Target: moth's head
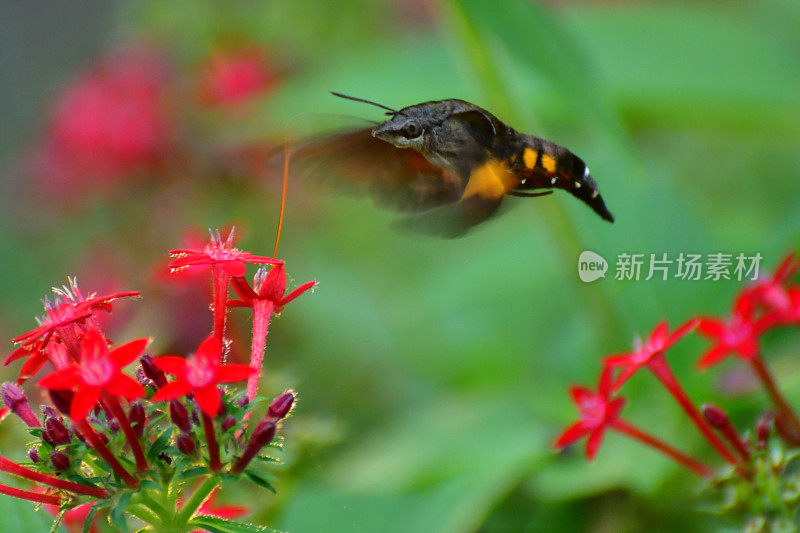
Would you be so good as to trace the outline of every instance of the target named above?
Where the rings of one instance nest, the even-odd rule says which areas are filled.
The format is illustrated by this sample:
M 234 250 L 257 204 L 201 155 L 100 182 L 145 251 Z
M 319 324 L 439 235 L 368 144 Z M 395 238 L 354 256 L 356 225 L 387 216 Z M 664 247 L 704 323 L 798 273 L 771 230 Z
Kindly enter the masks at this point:
M 429 118 L 423 114 L 407 108 L 392 115 L 392 117 L 379 125 L 372 132 L 373 136 L 401 148 L 416 148 L 418 149 L 424 145 L 426 135 L 430 133 L 432 124 Z

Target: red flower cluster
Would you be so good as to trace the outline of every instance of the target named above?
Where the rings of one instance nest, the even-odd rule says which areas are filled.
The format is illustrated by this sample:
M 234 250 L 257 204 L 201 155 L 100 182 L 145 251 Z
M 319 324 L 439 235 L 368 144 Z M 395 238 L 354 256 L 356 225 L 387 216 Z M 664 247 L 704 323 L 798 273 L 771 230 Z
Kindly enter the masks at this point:
M 606 357 L 597 392 L 581 387 L 570 388 L 570 394 L 579 411 L 579 420 L 570 426 L 553 444 L 559 449 L 587 436 L 586 457 L 593 460 L 606 429 L 613 429 L 657 449 L 703 477 L 712 474 L 710 468 L 624 421 L 619 415 L 626 401 L 617 393 L 626 381 L 642 368 L 647 368 L 670 393 L 720 456 L 744 474 L 748 471 L 743 463 L 751 460 L 747 448 L 722 410 L 715 406 L 707 406 L 701 411 L 688 396 L 674 375 L 665 356 L 666 351 L 695 328 L 703 335 L 713 340 L 714 344 L 698 361 L 699 368 L 706 368 L 733 354 L 749 363 L 771 397 L 775 408 L 774 419 L 779 434 L 792 445 L 800 445 L 800 424 L 793 410 L 783 397 L 760 355 L 759 338 L 765 332 L 778 325 L 800 325 L 800 287 L 791 283 L 792 276 L 800 266 L 794 255 L 790 253 L 772 275 L 744 289 L 736 298 L 731 316 L 727 319 L 705 316 L 689 321 L 670 334 L 668 324 L 662 321 L 645 341 L 638 342 L 633 352 Z M 614 370 L 619 370 L 617 377 L 613 378 Z
M 171 147 L 172 126 L 164 101 L 168 77 L 164 61 L 155 50 L 139 47 L 117 51 L 89 73 L 73 82 L 65 91 L 55 106 L 46 140 L 34 160 L 34 174 L 38 181 L 49 190 L 60 193 L 77 189 L 83 190 L 93 185 L 110 183 L 141 169 L 151 169 L 158 165 Z
M 0 457 L 0 470 L 42 485 L 34 492 L 0 484 L 0 493 L 63 508 L 68 519 L 87 519 L 87 510 L 95 504 L 121 530 L 125 517 L 111 507 L 130 503 L 129 499 L 117 498 L 119 492 L 169 483 L 170 490 L 160 487 L 171 503 L 159 502 L 139 515 L 151 500 L 143 497 L 130 514 L 155 517 L 150 526 L 159 531 L 164 524 L 182 524 L 181 531 L 210 526 L 208 515 L 241 515 L 242 508 L 216 508 L 203 504 L 224 479 L 242 475 L 269 486 L 252 462 L 274 438 L 282 420 L 288 416 L 297 396 L 290 389 L 274 399 L 263 419 L 247 434 L 247 421 L 255 403 L 243 391 L 238 393 L 225 385 L 250 378 L 256 384 L 262 360 L 269 317 L 313 285 L 312 281 L 286 295 L 286 272 L 282 261 L 235 249 L 232 232 L 224 242 L 217 232 L 203 247 L 177 250 L 170 268 L 210 267 L 215 293 L 215 331 L 187 358 L 171 355 L 154 358 L 143 353 L 150 340 L 144 338 L 113 345 L 101 329 L 96 315 L 111 310 L 114 300 L 139 295 L 138 291 L 84 297 L 73 279 L 69 285 L 55 290 L 55 301 L 45 301 L 45 314 L 38 327 L 15 338 L 20 345 L 5 363 L 28 357 L 17 382 L 0 385 L 3 414 L 14 413 L 30 427 L 29 432 L 38 439 L 28 451 L 33 469 Z M 254 308 L 254 345 L 262 348 L 251 365 L 223 363 L 231 342 L 225 338 L 225 320 L 232 278 L 243 304 Z M 32 410 L 20 385 L 49 363 L 54 369 L 36 384 L 48 392 L 53 406 L 45 406 L 43 422 Z M 206 475 L 185 501 L 173 487 L 188 466 Z M 262 267 L 256 275 L 255 291 L 242 277 L 246 272 L 246 263 L 273 265 L 269 273 Z M 126 373 L 126 367 L 138 360 L 139 366 L 135 379 Z M 87 506 L 74 495 L 84 495 L 99 501 Z M 136 471 L 131 471 L 128 453 L 135 459 Z M 171 383 L 165 374 L 176 376 Z
M 230 51 L 220 51 L 210 56 L 203 67 L 202 80 L 200 84 L 200 96 L 202 101 L 210 105 L 229 106 L 245 103 L 260 94 L 270 91 L 277 84 L 277 77 L 269 65 L 264 54 L 259 50 L 253 47 Z

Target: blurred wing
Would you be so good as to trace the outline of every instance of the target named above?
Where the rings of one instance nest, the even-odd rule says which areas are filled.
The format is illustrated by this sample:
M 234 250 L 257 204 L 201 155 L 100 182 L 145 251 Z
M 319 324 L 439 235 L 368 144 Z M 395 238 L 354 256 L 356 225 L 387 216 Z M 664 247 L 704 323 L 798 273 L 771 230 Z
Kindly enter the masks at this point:
M 371 129 L 367 128 L 332 136 L 300 146 L 292 151 L 290 173 L 335 188 L 367 193 L 377 204 L 407 213 L 417 213 L 450 203 L 457 202 L 461 197 L 467 181 L 434 165 L 413 149 L 400 149 L 371 135 Z

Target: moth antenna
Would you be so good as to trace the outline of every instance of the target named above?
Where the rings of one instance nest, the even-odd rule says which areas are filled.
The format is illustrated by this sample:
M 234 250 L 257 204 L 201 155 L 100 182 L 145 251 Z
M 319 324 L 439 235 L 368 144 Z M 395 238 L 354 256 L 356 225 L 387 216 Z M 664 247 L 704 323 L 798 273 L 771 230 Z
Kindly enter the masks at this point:
M 365 103 L 379 107 L 388 111 L 387 115 L 395 115 L 400 112 L 389 107 L 375 102 L 360 98 L 346 95 L 337 92 L 331 91 L 329 92 L 333 95 L 345 99 Z

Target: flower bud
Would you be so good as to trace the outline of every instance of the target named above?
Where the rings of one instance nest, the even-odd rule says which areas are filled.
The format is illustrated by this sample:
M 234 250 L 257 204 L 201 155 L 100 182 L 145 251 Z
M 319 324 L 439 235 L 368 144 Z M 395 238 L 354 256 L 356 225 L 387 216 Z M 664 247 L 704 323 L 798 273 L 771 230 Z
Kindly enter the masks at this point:
M 42 439 L 54 446 L 71 443 L 71 438 L 70 433 L 63 423 L 58 418 L 48 418 L 45 422 L 45 428 L 42 434 Z
M 144 408 L 141 403 L 136 402 L 130 407 L 129 414 L 129 418 L 133 429 L 138 437 L 142 437 L 146 423 L 146 416 Z
M 191 433 L 181 433 L 177 438 L 177 446 L 180 452 L 184 454 L 189 455 L 194 454 L 196 447 L 195 441 Z
M 33 463 L 38 463 L 41 459 L 39 455 L 38 450 L 37 448 L 30 448 L 28 451 L 28 455 L 30 459 Z
M 49 390 L 49 395 L 55 407 L 64 415 L 69 415 L 72 402 L 75 394 L 71 391 L 65 390 Z
M 71 429 L 72 432 L 76 437 L 80 441 L 85 444 L 87 444 L 87 442 L 84 436 L 79 432 L 75 426 L 76 425 L 71 425 L 70 429 Z
M 64 453 L 56 452 L 50 455 L 50 459 L 53 466 L 56 470 L 62 471 L 67 470 L 70 466 L 70 460 Z
M 187 410 L 183 403 L 177 400 L 174 400 L 169 403 L 169 412 L 172 422 L 184 433 L 191 431 L 191 424 Z
M 701 407 L 702 412 L 707 421 L 716 429 L 722 429 L 727 427 L 730 423 L 727 414 L 720 408 L 712 404 L 703 404 Z
M 250 403 L 249 399 L 247 395 L 244 395 L 239 398 L 236 403 L 238 407 L 242 408 L 246 407 Z
M 756 425 L 756 430 L 757 446 L 759 450 L 766 448 L 770 437 L 771 429 L 770 424 L 772 419 L 770 415 L 765 415 L 760 417 Z
M 235 464 L 231 470 L 234 473 L 239 473 L 243 471 L 260 450 L 270 442 L 274 438 L 277 428 L 277 426 L 274 420 L 267 419 L 259 423 L 256 427 L 241 458 Z
M 0 386 L 0 397 L 2 397 L 3 402 L 12 412 L 18 416 L 30 427 L 39 427 L 41 424 L 31 409 L 27 399 L 22 390 L 16 385 L 7 381 Z
M 221 427 L 222 431 L 225 432 L 236 424 L 236 420 L 235 417 L 231 416 L 227 416 L 222 422 Z
M 288 390 L 274 399 L 269 407 L 267 416 L 278 419 L 282 419 L 286 417 L 292 409 L 295 399 L 295 392 L 291 390 Z
M 161 369 L 157 367 L 153 359 L 150 355 L 146 354 L 140 357 L 140 362 L 144 375 L 155 383 L 156 387 L 160 389 L 167 384 L 167 379 L 165 374 Z
M 154 390 L 157 390 L 155 383 L 146 376 L 142 368 L 140 367 L 136 369 L 135 376 L 137 381 L 144 387 L 148 387 Z

